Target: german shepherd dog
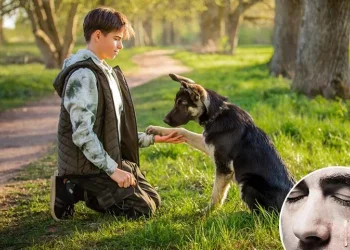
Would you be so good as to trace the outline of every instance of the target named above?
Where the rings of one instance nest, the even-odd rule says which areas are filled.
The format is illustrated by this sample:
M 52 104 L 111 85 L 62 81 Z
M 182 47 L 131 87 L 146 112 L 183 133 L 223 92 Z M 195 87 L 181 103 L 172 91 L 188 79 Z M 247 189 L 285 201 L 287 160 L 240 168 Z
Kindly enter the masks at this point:
M 208 211 L 223 204 L 230 186 L 230 182 L 235 180 L 239 185 L 242 199 L 251 210 L 258 210 L 259 205 L 266 210 L 275 210 L 279 212 L 286 196 L 293 185 L 294 181 L 267 135 L 255 125 L 249 114 L 237 106 L 228 102 L 226 98 L 209 89 L 204 88 L 188 78 L 173 74 L 168 74 L 173 80 L 181 83 L 181 87 L 176 95 L 174 108 L 165 116 L 164 122 L 173 127 L 186 124 L 191 120 L 198 122 L 204 129 L 203 134 L 194 133 L 182 128 L 165 128 L 157 126 L 149 126 L 145 131 L 150 134 L 167 135 L 175 131 L 179 135 L 183 135 L 188 144 L 206 153 L 213 159 L 216 166 L 216 174 L 210 203 Z

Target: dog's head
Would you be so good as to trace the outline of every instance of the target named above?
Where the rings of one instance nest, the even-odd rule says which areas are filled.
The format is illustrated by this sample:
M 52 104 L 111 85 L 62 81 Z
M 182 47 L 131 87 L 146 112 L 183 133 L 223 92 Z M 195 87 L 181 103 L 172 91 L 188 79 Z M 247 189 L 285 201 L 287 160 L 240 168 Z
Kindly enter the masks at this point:
M 175 102 L 173 109 L 165 116 L 164 122 L 173 127 L 174 127 L 186 124 L 191 120 L 197 121 L 200 116 L 205 110 L 208 102 L 208 98 L 207 91 L 201 86 L 197 84 L 192 80 L 188 78 L 181 76 L 173 74 L 168 75 L 175 81 L 181 83 L 181 87 L 176 95 Z

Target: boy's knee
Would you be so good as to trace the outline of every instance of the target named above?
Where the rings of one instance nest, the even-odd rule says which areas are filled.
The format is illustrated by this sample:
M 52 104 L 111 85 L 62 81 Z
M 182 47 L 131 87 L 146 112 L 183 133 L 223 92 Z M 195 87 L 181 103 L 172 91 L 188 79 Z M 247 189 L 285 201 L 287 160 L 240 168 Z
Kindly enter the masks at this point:
M 158 193 L 155 193 L 154 197 L 152 197 L 150 198 L 154 201 L 156 208 L 159 208 L 161 204 L 161 198 Z
M 161 203 L 161 199 L 159 195 L 156 193 L 150 197 L 149 198 L 147 201 L 145 199 L 145 203 L 147 207 L 145 215 L 151 216 L 155 214 L 159 207 Z

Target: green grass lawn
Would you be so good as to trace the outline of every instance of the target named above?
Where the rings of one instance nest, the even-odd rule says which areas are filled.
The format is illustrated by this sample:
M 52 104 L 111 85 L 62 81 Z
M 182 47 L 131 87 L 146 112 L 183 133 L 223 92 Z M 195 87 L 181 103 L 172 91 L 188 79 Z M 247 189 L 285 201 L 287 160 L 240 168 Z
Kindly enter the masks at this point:
M 34 163 L 20 175 L 16 183 L 10 184 L 0 192 L 0 248 L 59 249 L 240 249 L 282 249 L 278 231 L 278 215 L 265 213 L 261 215 L 251 214 L 239 197 L 239 189 L 233 185 L 224 206 L 206 217 L 199 212 L 209 203 L 214 174 L 214 165 L 207 156 L 185 145 L 167 145 L 159 144 L 140 150 L 142 168 L 151 184 L 157 188 L 162 198 L 162 207 L 154 218 L 128 221 L 123 218 L 98 214 L 85 208 L 83 204 L 76 205 L 76 214 L 73 220 L 57 223 L 50 218 L 49 209 L 49 177 L 55 168 L 55 155 L 54 151 L 44 159 Z M 272 54 L 272 49 L 263 47 L 255 48 L 238 48 L 236 57 L 220 55 L 201 55 L 185 52 L 179 52 L 174 56 L 195 70 L 185 75 L 206 87 L 228 97 L 230 101 L 249 111 L 258 126 L 268 133 L 292 173 L 299 179 L 310 171 L 330 165 L 350 165 L 349 148 L 350 130 L 349 113 L 350 103 L 339 100 L 327 101 L 322 98 L 309 99 L 289 91 L 290 82 L 283 79 L 270 77 L 266 64 Z M 171 81 L 169 77 L 163 77 L 132 90 L 140 131 L 151 125 L 164 125 L 161 120 L 172 107 L 174 97 L 179 87 L 178 83 Z M 200 126 L 192 122 L 185 127 L 200 133 Z
M 38 63 L 31 64 L 18 65 L 16 64 L 0 65 L 0 112 L 10 108 L 12 108 L 20 106 L 27 102 L 39 99 L 39 98 L 55 93 L 52 84 L 55 77 L 59 71 L 57 70 L 46 70 L 42 64 Z M 36 46 L 32 44 L 9 44 L 4 46 L 0 46 L 0 58 L 5 58 L 10 56 L 23 55 L 28 55 L 40 58 L 40 53 Z M 136 48 L 124 50 L 119 54 L 117 58 L 112 61 L 109 61 L 110 65 L 115 65 L 119 64 L 123 71 L 127 71 L 136 69 L 136 65 L 130 60 L 133 55 L 150 50 L 151 48 L 144 47 L 140 48 Z M 81 44 L 75 47 L 74 52 L 81 48 L 85 48 Z

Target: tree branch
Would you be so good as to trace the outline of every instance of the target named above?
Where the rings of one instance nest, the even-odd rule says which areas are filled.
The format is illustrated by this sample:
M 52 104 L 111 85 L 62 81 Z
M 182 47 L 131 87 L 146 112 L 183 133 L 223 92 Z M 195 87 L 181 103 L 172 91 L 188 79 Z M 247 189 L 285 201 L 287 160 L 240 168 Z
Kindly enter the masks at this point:
M 242 13 L 246 11 L 250 8 L 256 4 L 260 2 L 262 2 L 262 0 L 249 0 L 251 1 L 242 4 L 242 8 L 243 12 Z
M 271 2 L 266 1 L 262 1 L 263 4 L 267 6 L 269 10 L 273 10 L 276 8 L 271 4 L 269 3 Z
M 42 5 L 46 15 L 47 19 L 47 23 L 49 34 L 48 34 L 55 46 L 58 52 L 59 51 L 61 50 L 61 41 L 57 30 L 57 26 L 56 17 L 54 11 L 54 4 L 52 0 L 43 0 Z
M 43 30 L 39 29 L 34 33 L 34 35 L 45 43 L 52 53 L 56 53 L 57 51 L 56 49 L 51 42 L 51 40 Z
M 37 18 L 38 24 L 42 30 L 46 33 L 49 33 L 49 27 L 48 29 L 47 19 L 46 15 L 43 15 L 46 13 L 43 13 L 42 8 L 42 0 L 31 0 L 32 3 L 33 1 L 34 7 L 34 12 Z
M 56 14 L 61 5 L 62 1 L 63 0 L 55 0 L 54 3 L 55 11 L 54 11 Z
M 4 3 L 3 2 L 1 7 L 0 5 L 0 16 L 3 16 L 9 14 L 13 11 L 21 7 L 21 6 L 20 2 L 16 1 L 12 0 L 14 1 L 7 2 L 6 4 Z
M 265 16 L 246 16 L 245 14 L 244 19 L 244 20 L 251 21 L 251 22 L 255 22 L 261 20 L 273 21 L 274 19 L 273 17 Z
M 45 65 L 48 68 L 53 68 L 61 66 L 62 65 L 58 65 L 58 54 L 56 49 L 53 44 L 52 44 L 50 39 L 43 30 L 39 29 L 34 33 L 37 45 L 42 53 L 43 57 L 44 57 Z
M 33 33 L 34 33 L 39 29 L 36 17 L 35 16 L 31 7 L 31 3 L 25 0 L 20 0 L 20 4 L 22 8 L 24 8 L 27 14 L 29 19 L 31 22 Z
M 75 2 L 71 3 L 71 7 L 68 13 L 68 18 L 65 31 L 64 40 L 63 38 L 64 43 L 61 50 L 60 54 L 62 61 L 70 52 L 71 51 L 74 44 L 76 34 L 76 30 L 78 18 L 77 13 L 79 3 Z

